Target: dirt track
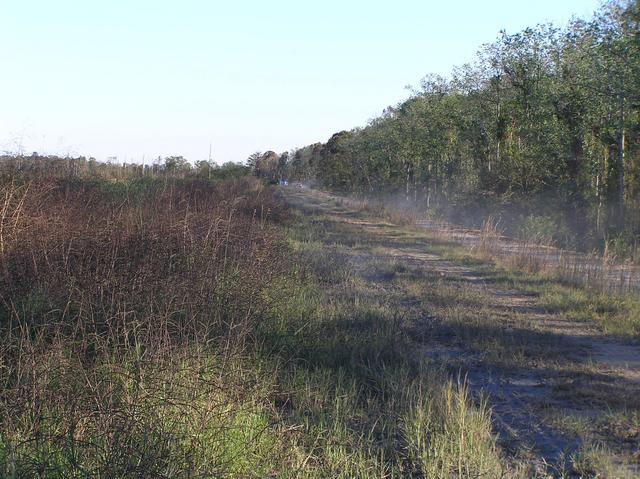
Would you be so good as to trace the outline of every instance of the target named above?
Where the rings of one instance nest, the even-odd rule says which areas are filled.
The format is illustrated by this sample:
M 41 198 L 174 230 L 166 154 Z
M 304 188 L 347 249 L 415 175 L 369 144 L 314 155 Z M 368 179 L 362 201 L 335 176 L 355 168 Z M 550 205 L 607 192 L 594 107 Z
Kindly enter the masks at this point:
M 394 289 L 396 294 L 404 294 L 401 285 L 396 284 L 393 274 L 376 273 L 363 269 L 362 255 L 379 262 L 391 261 L 399 268 L 439 277 L 442 284 L 453 284 L 467 295 L 477 294 L 482 300 L 482 306 L 474 322 L 458 321 L 434 311 L 422 311 L 409 328 L 418 345 L 417 352 L 452 374 L 465 380 L 475 397 L 488 396 L 493 414 L 495 431 L 506 454 L 520 461 L 530 461 L 541 477 L 555 477 L 563 474 L 571 457 L 584 444 L 586 436 L 604 444 L 620 456 L 637 452 L 640 431 L 615 431 L 602 417 L 612 411 L 637 412 L 640 406 L 640 346 L 603 336 L 590 323 L 567 320 L 562 314 L 546 311 L 540 306 L 536 296 L 526 292 L 504 288 L 482 269 L 456 263 L 430 251 L 428 234 L 421 240 L 404 245 L 397 240 L 398 232 L 393 225 L 365 218 L 343 204 L 348 204 L 322 193 L 297 191 L 288 195 L 295 206 L 324 216 L 330 227 L 346 227 L 365 238 L 369 247 L 363 252 L 345 244 L 344 248 L 352 255 L 352 267 L 364 281 L 373 282 L 382 290 Z M 588 424 L 583 434 L 557 425 L 562 422 L 578 421 Z M 627 464 L 622 468 L 633 477 L 638 471 L 637 466 Z M 416 301 L 410 294 L 406 296 L 406 305 Z

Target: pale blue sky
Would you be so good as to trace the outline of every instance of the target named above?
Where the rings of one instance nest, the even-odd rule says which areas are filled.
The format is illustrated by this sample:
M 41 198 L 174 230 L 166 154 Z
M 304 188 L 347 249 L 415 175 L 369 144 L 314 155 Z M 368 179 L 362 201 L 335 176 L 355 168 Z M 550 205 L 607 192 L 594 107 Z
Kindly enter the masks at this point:
M 252 151 L 272 149 L 278 152 L 318 141 L 325 141 L 333 132 L 358 126 L 408 95 L 404 85 L 417 83 L 428 73 L 448 74 L 453 66 L 472 61 L 479 45 L 494 40 L 501 28 L 511 32 L 548 20 L 563 24 L 573 15 L 588 16 L 600 5 L 599 0 L 375 1 L 330 0 L 310 2 L 283 0 L 262 1 L 146 0 L 0 0 L 0 151 L 14 151 L 92 155 L 102 160 L 115 155 L 119 161 L 149 161 L 159 155 L 182 155 L 193 161 L 207 158 L 211 140 L 215 161 L 243 161 Z

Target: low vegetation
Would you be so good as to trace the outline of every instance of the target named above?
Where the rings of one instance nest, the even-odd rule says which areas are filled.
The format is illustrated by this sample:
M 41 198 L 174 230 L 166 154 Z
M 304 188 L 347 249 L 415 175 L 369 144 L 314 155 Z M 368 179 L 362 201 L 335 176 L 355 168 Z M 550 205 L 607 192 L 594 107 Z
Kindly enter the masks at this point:
M 49 176 L 6 170 L 1 185 L 0 263 L 1 269 L 0 470 L 3 477 L 395 477 L 499 476 L 503 468 L 492 432 L 488 405 L 471 397 L 466 387 L 412 352 L 410 340 L 393 305 L 360 280 L 346 264 L 343 253 L 325 243 L 325 233 L 312 218 L 289 212 L 268 188 L 253 178 L 225 181 L 150 175 L 70 174 L 65 169 Z
M 138 178 L 71 177 L 35 178 L 18 174 L 3 179 L 0 236 L 2 344 L 0 352 L 2 390 L 0 398 L 0 453 L 3 477 L 147 477 L 240 474 L 265 470 L 265 460 L 276 443 L 270 424 L 269 398 L 273 385 L 261 377 L 263 368 L 273 373 L 274 365 L 265 363 L 247 344 L 255 340 L 256 325 L 271 307 L 264 297 L 264 289 L 281 271 L 272 259 L 282 248 L 274 223 L 282 213 L 269 191 L 253 178 L 216 184 L 201 180 Z

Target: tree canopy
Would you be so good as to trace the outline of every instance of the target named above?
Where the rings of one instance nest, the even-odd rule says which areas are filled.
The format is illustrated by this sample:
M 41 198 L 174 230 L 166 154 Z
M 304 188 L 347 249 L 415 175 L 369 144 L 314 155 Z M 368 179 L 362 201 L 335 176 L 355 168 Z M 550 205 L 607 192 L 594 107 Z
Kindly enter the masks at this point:
M 427 76 L 407 100 L 387 110 L 364 127 L 336 133 L 324 144 L 311 145 L 294 151 L 288 164 L 288 176 L 305 180 L 314 178 L 328 188 L 357 194 L 400 193 L 408 200 L 449 203 L 465 198 L 491 197 L 498 201 L 517 198 L 543 197 L 562 204 L 567 212 L 567 220 L 579 232 L 598 231 L 601 236 L 611 229 L 630 229 L 638 233 L 640 215 L 640 1 L 610 1 L 589 19 L 575 19 L 562 28 L 549 24 L 535 26 L 514 34 L 501 33 L 495 42 L 481 47 L 474 63 L 455 68 L 450 78 Z

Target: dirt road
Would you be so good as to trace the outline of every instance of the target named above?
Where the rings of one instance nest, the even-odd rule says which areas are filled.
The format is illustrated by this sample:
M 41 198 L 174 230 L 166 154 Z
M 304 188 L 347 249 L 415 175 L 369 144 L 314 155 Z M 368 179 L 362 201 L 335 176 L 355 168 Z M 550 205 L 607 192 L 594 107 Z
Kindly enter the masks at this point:
M 321 220 L 326 235 L 322 240 L 343 252 L 357 278 L 375 288 L 396 307 L 406 329 L 415 341 L 416 357 L 426 359 L 435 367 L 446 369 L 451 376 L 466 382 L 476 398 L 487 397 L 492 409 L 494 430 L 507 460 L 530 468 L 538 477 L 640 477 L 638 465 L 640 440 L 640 348 L 637 344 L 606 336 L 591 323 L 567 319 L 560 311 L 549 311 L 541 302 L 533 284 L 526 288 L 514 288 L 506 273 L 460 255 L 462 247 L 443 242 L 416 227 L 401 227 L 366 215 L 338 198 L 314 191 L 289 189 L 285 196 L 294 207 Z

